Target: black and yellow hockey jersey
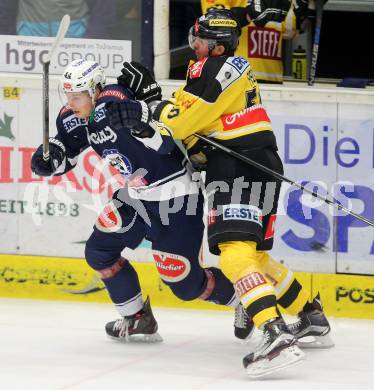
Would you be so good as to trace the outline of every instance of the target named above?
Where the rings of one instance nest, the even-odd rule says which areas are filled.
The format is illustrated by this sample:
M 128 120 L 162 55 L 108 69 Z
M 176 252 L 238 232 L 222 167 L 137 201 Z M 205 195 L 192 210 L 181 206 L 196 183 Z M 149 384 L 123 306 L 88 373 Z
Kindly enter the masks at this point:
M 234 148 L 257 149 L 265 147 L 276 147 L 275 137 L 273 133 L 271 123 L 265 109 L 261 104 L 258 84 L 248 61 L 241 57 L 219 56 L 221 57 L 208 57 L 191 64 L 188 70 L 186 84 L 175 92 L 174 97 L 168 101 L 161 102 L 157 107 L 154 114 L 155 119 L 162 121 L 172 130 L 174 138 L 183 140 L 192 161 L 203 163 L 205 161 L 199 161 L 199 157 L 204 158 L 201 153 L 204 143 L 191 134 L 196 133 L 217 139 L 221 144 Z
M 258 81 L 274 83 L 281 83 L 283 80 L 282 46 L 282 39 L 290 39 L 294 37 L 296 33 L 296 19 L 292 6 L 285 20 L 281 23 L 273 22 L 269 22 L 263 27 L 259 27 L 252 23 L 242 28 L 241 36 L 235 54 L 243 57 L 249 60 Z M 205 13 L 212 8 L 225 8 L 229 9 L 242 8 L 246 7 L 248 0 L 201 0 L 202 11 Z

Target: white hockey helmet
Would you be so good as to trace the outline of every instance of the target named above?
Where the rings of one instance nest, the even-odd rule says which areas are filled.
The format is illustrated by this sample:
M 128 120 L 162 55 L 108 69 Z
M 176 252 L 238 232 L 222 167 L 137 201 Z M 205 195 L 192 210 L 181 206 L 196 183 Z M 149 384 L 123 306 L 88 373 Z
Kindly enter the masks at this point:
M 101 89 L 104 88 L 106 79 L 104 71 L 100 65 L 94 61 L 90 61 L 79 59 L 71 62 L 66 68 L 63 74 L 61 81 L 61 85 L 64 92 L 79 92 L 88 91 L 90 96 L 94 98 L 96 87 L 98 87 Z

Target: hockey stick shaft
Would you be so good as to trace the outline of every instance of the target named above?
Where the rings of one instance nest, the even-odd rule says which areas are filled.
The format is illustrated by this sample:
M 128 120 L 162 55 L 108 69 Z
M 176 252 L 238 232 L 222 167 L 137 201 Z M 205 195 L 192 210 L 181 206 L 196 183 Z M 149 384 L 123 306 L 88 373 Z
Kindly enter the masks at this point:
M 336 201 L 328 199 L 327 196 L 325 197 L 286 177 L 259 163 L 231 149 L 226 147 L 215 141 L 199 134 L 195 133 L 194 132 L 194 136 L 224 152 L 266 173 L 272 176 L 281 181 L 287 182 L 288 183 L 311 195 L 336 208 L 373 227 L 374 227 L 374 222 L 356 213 L 349 210 Z
M 64 37 L 69 27 L 70 23 L 70 15 L 65 15 L 62 19 L 54 42 L 45 59 L 43 63 L 43 160 L 48 162 L 49 158 L 49 68 L 51 60 L 56 52 Z
M 322 24 L 323 6 L 324 5 L 323 0 L 315 0 L 316 12 L 316 21 L 313 41 L 312 58 L 309 77 L 308 84 L 309 86 L 313 86 L 315 81 L 316 71 L 318 58 L 320 38 L 321 28 Z
M 49 66 L 50 62 L 46 63 L 43 63 L 43 160 L 48 162 L 49 158 Z

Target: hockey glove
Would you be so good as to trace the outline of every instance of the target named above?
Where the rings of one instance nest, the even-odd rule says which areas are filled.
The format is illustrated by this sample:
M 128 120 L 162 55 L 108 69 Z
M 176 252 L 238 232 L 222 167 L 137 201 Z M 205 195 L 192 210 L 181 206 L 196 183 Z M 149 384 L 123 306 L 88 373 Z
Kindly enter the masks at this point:
M 66 157 L 66 153 L 64 144 L 60 141 L 54 138 L 49 138 L 49 152 L 50 156 L 48 160 L 44 162 L 43 155 L 43 146 L 41 145 L 39 146 L 33 155 L 31 161 L 31 169 L 34 174 L 41 176 L 51 176 L 64 161 Z
M 249 0 L 247 7 L 247 13 L 249 18 L 258 26 L 263 26 L 267 23 L 272 21 L 275 22 L 283 22 L 290 8 L 291 4 L 291 0 Z
M 108 114 L 110 127 L 118 131 L 124 128 L 130 129 L 132 134 L 141 138 L 146 137 L 150 137 L 154 134 L 154 130 L 148 125 L 152 120 L 152 114 L 145 102 L 132 100 L 126 100 L 125 102 L 117 103 L 108 103 L 106 106 L 106 110 Z
M 296 28 L 302 32 L 306 26 L 303 24 L 305 20 L 313 20 L 315 17 L 316 12 L 315 7 L 315 1 L 307 0 L 296 0 L 293 7 L 294 7 L 294 13 L 296 17 Z M 322 0 L 323 4 L 326 4 L 328 0 Z
M 162 100 L 161 88 L 154 78 L 153 74 L 145 67 L 139 63 L 133 61 L 131 62 L 124 62 L 123 64 L 122 75 L 117 78 L 119 84 L 125 87 L 130 89 L 134 93 L 137 100 L 141 100 L 147 103 L 156 100 Z

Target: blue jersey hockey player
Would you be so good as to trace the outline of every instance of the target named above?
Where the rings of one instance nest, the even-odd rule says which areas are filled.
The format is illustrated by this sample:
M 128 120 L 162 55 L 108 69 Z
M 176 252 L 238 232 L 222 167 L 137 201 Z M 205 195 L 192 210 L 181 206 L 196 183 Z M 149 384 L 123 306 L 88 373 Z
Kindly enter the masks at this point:
M 85 247 L 85 256 L 89 266 L 98 271 L 121 318 L 106 325 L 106 333 L 111 337 L 124 339 L 145 338 L 151 341 L 158 341 L 157 324 L 150 307 L 149 300 L 143 301 L 137 273 L 128 260 L 120 255 L 125 248 L 135 249 L 145 237 L 152 242 L 152 253 L 161 278 L 171 289 L 176 296 L 183 300 L 201 299 L 225 305 L 233 305 L 236 300 L 233 286 L 217 268 L 202 269 L 198 259 L 203 233 L 203 199 L 196 183 L 191 180 L 183 153 L 176 146 L 168 131 L 162 127 L 149 127 L 149 118 L 144 118 L 144 125 L 135 129 L 123 128 L 115 130 L 110 127 L 105 106 L 115 103 L 123 103 L 128 110 L 132 110 L 132 91 L 119 85 L 105 85 L 105 74 L 98 63 L 82 60 L 75 60 L 67 67 L 63 75 L 61 84 L 67 103 L 60 111 L 56 121 L 57 135 L 49 139 L 50 159 L 43 161 L 42 145 L 38 148 L 32 158 L 32 171 L 39 176 L 61 175 L 75 167 L 78 155 L 90 147 L 119 171 L 126 180 L 126 186 L 115 193 L 97 220 Z

